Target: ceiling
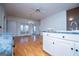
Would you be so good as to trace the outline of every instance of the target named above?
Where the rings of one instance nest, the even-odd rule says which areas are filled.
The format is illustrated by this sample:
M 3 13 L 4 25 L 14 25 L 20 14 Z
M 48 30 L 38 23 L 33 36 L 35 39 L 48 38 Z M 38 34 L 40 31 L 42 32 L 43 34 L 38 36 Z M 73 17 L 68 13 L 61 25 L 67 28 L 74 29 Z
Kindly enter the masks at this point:
M 46 18 L 46 17 L 61 11 L 66 10 L 79 6 L 79 4 L 75 3 L 5 3 L 4 5 L 6 13 L 7 16 L 11 16 L 24 18 L 28 19 L 39 20 Z M 36 9 L 39 9 L 41 11 L 37 11 L 36 13 Z

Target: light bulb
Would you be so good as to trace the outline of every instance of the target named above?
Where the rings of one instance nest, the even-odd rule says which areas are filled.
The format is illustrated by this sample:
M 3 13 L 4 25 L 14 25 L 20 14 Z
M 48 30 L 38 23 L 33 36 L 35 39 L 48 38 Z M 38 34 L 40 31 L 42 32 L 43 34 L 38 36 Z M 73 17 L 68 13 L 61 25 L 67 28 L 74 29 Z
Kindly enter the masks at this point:
M 69 21 L 72 21 L 73 19 L 74 18 L 69 18 Z

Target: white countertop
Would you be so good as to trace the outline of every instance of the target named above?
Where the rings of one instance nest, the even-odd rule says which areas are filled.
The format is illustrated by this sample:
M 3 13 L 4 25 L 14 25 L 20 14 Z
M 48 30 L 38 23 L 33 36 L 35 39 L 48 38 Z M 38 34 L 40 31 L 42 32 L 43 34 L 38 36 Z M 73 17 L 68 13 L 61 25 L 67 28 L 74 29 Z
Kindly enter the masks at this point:
M 78 35 L 70 34 L 66 34 L 62 33 L 64 34 L 60 33 L 55 33 L 43 32 L 46 33 L 49 37 L 54 38 L 59 38 L 60 39 L 72 41 L 79 42 L 79 35 L 77 34 Z M 64 35 L 64 39 L 63 37 Z

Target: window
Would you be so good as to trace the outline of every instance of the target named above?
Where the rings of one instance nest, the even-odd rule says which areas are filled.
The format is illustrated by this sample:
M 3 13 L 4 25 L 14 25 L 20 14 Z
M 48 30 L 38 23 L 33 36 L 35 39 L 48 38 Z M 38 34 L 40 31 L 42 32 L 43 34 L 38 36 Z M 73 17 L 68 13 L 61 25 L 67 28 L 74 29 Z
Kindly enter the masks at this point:
M 27 32 L 28 32 L 29 28 L 29 26 L 27 25 L 24 26 L 24 31 Z
M 23 25 L 21 25 L 21 31 L 23 31 Z
M 34 26 L 34 32 L 36 32 L 36 26 Z
M 20 26 L 21 34 L 23 34 L 28 33 L 29 29 L 29 25 L 25 24 L 23 24 Z

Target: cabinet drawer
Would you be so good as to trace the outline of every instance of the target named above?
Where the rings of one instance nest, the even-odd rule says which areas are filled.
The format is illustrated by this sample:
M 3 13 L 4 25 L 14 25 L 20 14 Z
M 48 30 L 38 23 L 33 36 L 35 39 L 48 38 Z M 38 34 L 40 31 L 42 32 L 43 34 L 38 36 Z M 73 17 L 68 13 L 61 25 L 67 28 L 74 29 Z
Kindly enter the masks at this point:
M 53 33 L 49 33 L 46 35 L 52 38 L 62 38 L 63 35 L 64 37 L 64 34 Z
M 66 34 L 65 36 L 64 34 L 64 39 L 68 40 L 79 41 L 79 35 L 78 35 Z

